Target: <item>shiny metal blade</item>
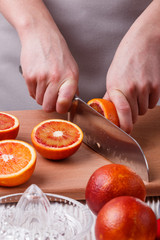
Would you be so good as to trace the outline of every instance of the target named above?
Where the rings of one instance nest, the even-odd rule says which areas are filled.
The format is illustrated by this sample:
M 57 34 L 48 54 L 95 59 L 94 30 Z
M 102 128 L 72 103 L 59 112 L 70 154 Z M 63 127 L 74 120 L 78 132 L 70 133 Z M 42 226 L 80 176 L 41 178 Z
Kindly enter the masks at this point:
M 121 164 L 125 165 L 129 167 L 139 175 L 144 181 L 149 182 L 149 169 L 147 161 L 143 152 L 136 140 L 112 123 L 92 108 L 78 97 L 75 97 L 72 104 L 69 114 L 69 120 L 73 122 L 79 126 L 82 130 L 84 134 L 84 138 L 83 140 L 87 145 L 100 154 L 109 160 L 114 163 Z

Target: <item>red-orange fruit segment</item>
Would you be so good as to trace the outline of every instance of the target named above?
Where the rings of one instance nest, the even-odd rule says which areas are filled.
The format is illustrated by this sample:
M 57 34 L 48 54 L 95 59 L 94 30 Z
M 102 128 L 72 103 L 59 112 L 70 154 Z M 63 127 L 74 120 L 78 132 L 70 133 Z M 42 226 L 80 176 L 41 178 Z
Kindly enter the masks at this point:
M 0 140 L 11 139 L 15 139 L 17 136 L 19 129 L 19 121 L 17 117 L 13 116 L 13 115 L 8 113 L 0 112 Z
M 75 124 L 69 121 L 61 119 L 52 119 L 41 122 L 36 126 L 35 126 L 32 132 L 31 136 L 32 142 L 35 148 L 43 157 L 54 160 L 57 160 L 66 158 L 70 156 L 76 152 L 80 146 L 82 142 L 83 138 L 83 133 L 81 129 Z
M 17 186 L 21 184 L 26 182 L 32 175 L 34 171 L 36 163 L 36 152 L 33 147 L 29 144 L 23 141 L 17 140 L 2 140 L 4 141 L 0 141 L 0 186 L 6 186 L 8 187 Z
M 87 102 L 89 103 L 86 103 L 90 106 L 106 118 L 116 125 L 119 126 L 119 120 L 116 109 L 114 105 L 111 101 L 105 99 L 99 98 L 94 98 Z

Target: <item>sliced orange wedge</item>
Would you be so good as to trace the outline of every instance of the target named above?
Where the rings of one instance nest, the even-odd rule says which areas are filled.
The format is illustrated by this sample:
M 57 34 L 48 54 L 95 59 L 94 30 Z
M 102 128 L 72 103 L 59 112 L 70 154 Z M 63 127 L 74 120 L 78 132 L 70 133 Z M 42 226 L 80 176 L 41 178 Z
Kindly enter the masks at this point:
M 17 140 L 2 140 L 4 141 L 0 141 L 0 186 L 8 186 L 8 187 L 20 185 L 20 184 L 24 183 L 30 178 L 34 171 L 36 162 L 36 152 L 33 147 L 29 144 L 25 142 Z
M 34 128 L 31 135 L 31 139 L 33 144 L 35 148 L 43 157 L 54 160 L 62 159 L 66 158 L 70 156 L 77 151 L 81 144 L 83 139 L 83 133 L 81 129 L 75 124 L 69 121 L 64 120 L 60 119 L 50 119 L 52 120 L 47 120 L 40 123 L 36 126 Z
M 115 125 L 119 126 L 119 121 L 116 109 L 114 105 L 111 101 L 104 99 L 99 98 L 96 98 L 89 100 L 87 104 L 93 108 L 98 112 L 101 114 L 106 118 L 115 124 Z
M 11 114 L 6 113 L 2 112 L 0 112 L 0 140 L 11 139 L 15 139 L 17 136 L 19 129 L 19 121 L 16 117 Z

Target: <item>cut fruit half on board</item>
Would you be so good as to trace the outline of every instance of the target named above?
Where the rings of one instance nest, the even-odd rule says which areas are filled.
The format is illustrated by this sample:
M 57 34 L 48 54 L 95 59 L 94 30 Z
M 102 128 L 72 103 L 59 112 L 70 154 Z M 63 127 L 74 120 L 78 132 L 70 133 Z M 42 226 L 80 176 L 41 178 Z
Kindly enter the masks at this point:
M 8 187 L 17 186 L 24 183 L 30 178 L 34 171 L 36 163 L 36 152 L 33 147 L 29 144 L 25 142 L 17 140 L 2 140 L 4 141 L 0 141 L 0 186 L 6 186 Z
M 81 129 L 75 124 L 69 121 L 64 120 L 60 119 L 50 119 L 52 120 L 47 120 L 40 123 L 36 126 L 34 128 L 31 135 L 31 139 L 33 144 L 35 148 L 43 157 L 54 160 L 57 160 L 66 158 L 70 156 L 77 151 L 81 144 L 83 139 L 83 133 Z
M 18 118 L 14 116 L 11 114 L 6 113 L 2 112 L 0 112 L 0 140 L 11 139 L 15 139 L 17 136 L 19 129 L 19 122 Z

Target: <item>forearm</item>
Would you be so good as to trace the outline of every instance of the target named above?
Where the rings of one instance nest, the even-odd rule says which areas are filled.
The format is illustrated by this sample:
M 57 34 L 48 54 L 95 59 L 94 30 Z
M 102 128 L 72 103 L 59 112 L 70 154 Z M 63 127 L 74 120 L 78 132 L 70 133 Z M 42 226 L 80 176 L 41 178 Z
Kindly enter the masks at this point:
M 154 0 L 137 19 L 130 28 L 122 40 L 119 45 L 107 74 L 106 81 L 106 87 L 107 91 L 104 97 L 112 101 L 116 107 L 120 123 L 120 127 L 126 132 L 130 133 L 137 119 L 138 115 L 142 115 L 145 114 L 148 108 L 153 108 L 156 104 L 160 96 L 160 80 L 159 82 L 160 70 L 159 66 L 160 64 L 160 0 Z
M 143 12 L 142 16 L 144 17 L 143 18 L 141 18 L 142 21 L 144 19 L 149 25 L 150 27 L 150 23 L 153 27 L 153 24 L 156 24 L 157 28 L 158 26 L 160 31 L 160 1 L 158 0 L 153 0 L 146 10 Z
M 11 0 L 0 0 L 0 11 L 10 24 L 15 28 L 18 33 L 20 37 L 20 39 L 24 37 L 27 33 L 28 35 L 28 30 L 31 31 L 38 27 L 38 26 L 46 28 L 45 27 L 45 23 L 47 23 L 47 27 L 48 27 L 48 23 L 51 23 L 52 30 L 54 27 L 57 32 L 59 30 L 58 29 L 51 16 L 48 10 L 42 0 L 13 0 L 11 4 Z
M 143 36 L 145 42 L 146 40 L 151 41 L 160 41 L 160 1 L 158 0 L 153 0 L 151 3 L 139 17 L 131 27 L 130 31 L 131 30 L 134 34 L 137 34 Z
M 78 84 L 78 75 L 79 77 L 78 67 L 69 49 L 65 40 L 60 32 L 48 10 L 42 0 L 0 0 L 0 11 L 4 16 L 14 27 L 18 32 L 21 42 L 21 52 L 20 61 L 23 71 L 23 76 L 26 82 L 30 96 L 31 96 L 36 100 L 39 105 L 40 103 L 45 111 L 56 111 L 60 113 L 66 113 L 70 107 L 73 98 L 77 90 Z

